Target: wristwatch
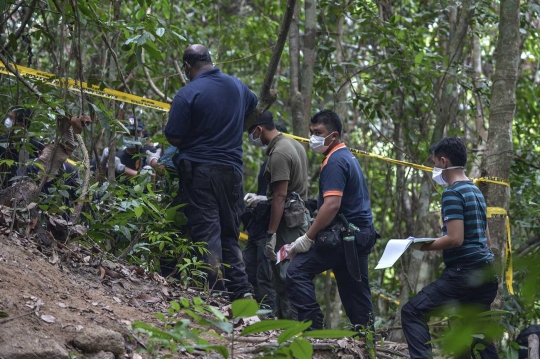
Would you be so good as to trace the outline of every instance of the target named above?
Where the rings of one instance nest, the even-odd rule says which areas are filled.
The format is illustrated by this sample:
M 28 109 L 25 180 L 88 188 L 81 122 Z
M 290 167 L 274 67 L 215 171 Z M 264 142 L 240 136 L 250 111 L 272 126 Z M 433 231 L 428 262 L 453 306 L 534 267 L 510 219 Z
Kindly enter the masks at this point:
M 266 234 L 266 238 L 268 238 L 272 237 L 275 233 L 273 233 L 269 231 L 267 231 Z

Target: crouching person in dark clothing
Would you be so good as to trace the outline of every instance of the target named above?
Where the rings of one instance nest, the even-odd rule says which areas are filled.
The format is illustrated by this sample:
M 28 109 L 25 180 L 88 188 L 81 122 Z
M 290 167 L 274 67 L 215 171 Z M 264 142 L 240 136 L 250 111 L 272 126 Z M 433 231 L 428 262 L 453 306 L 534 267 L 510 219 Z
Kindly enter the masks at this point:
M 341 140 L 342 122 L 335 112 L 324 110 L 312 116 L 310 128 L 311 135 L 310 146 L 313 151 L 325 155 L 320 175 L 319 184 L 318 215 L 306 234 L 298 238 L 294 243 L 289 253 L 294 256 L 287 270 L 286 285 L 288 298 L 297 311 L 299 320 L 312 320 L 312 329 L 321 329 L 323 325 L 323 314 L 316 300 L 313 280 L 315 275 L 330 269 L 334 272 L 340 296 L 347 315 L 354 327 L 359 330 L 372 327 L 374 318 L 372 301 L 368 275 L 368 257 L 378 235 L 373 225 L 370 203 L 366 182 L 359 163 Z
M 444 138 L 430 149 L 434 163 L 433 180 L 440 185 L 449 186 L 443 191 L 442 200 L 443 236 L 430 243 L 423 244 L 419 249 L 423 251 L 434 250 L 442 250 L 446 268 L 439 279 L 424 288 L 402 308 L 402 326 L 408 345 L 410 355 L 412 359 L 421 359 L 432 358 L 429 329 L 427 323 L 432 311 L 442 307 L 457 304 L 477 307 L 479 312 L 488 311 L 496 295 L 498 284 L 492 268 L 494 257 L 490 249 L 489 235 L 487 229 L 486 202 L 481 192 L 467 177 L 464 172 L 467 156 L 465 145 L 459 138 Z M 481 358 L 499 358 L 493 343 L 482 340 L 484 350 L 478 350 Z M 474 342 L 471 351 L 476 346 Z

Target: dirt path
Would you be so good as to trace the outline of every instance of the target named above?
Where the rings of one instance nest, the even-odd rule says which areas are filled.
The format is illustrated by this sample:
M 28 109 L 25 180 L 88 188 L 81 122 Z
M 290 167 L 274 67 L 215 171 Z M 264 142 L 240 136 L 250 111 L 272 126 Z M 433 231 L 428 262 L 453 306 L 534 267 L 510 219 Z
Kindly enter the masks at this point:
M 76 335 L 86 328 L 102 327 L 122 333 L 126 342 L 126 357 L 132 357 L 131 352 L 138 344 L 130 338 L 128 326 L 135 321 L 143 321 L 147 323 L 155 323 L 154 312 L 166 310 L 168 306 L 167 298 L 163 292 L 170 293 L 158 281 L 143 277 L 132 271 L 108 261 L 101 263 L 107 273 L 104 277 L 95 258 L 80 253 L 66 261 L 54 254 L 48 257 L 42 254 L 32 242 L 22 239 L 9 240 L 4 236 L 0 236 L 0 311 L 10 316 L 0 319 L 0 358 L 7 352 L 12 352 L 34 343 L 38 347 L 44 343 L 62 346 L 71 354 L 80 354 L 70 343 Z M 108 274 L 117 277 L 112 279 Z M 38 353 L 38 348 L 32 348 Z
M 144 342 L 143 338 L 136 338 L 128 327 L 136 321 L 157 325 L 156 312 L 166 313 L 170 302 L 181 297 L 189 298 L 200 294 L 191 290 L 187 292 L 170 286 L 159 276 L 146 274 L 138 268 L 125 266 L 106 260 L 99 260 L 100 255 L 73 243 L 69 248 L 47 249 L 48 256 L 39 251 L 34 242 L 24 238 L 9 239 L 4 235 L 0 235 L 0 359 L 69 359 L 77 357 L 92 359 L 147 358 L 151 356 L 137 354 Z M 348 339 L 331 342 L 314 340 L 315 358 L 362 358 L 361 342 Z M 261 352 L 260 347 L 276 341 L 278 333 L 274 331 L 263 335 L 240 339 L 235 344 L 235 358 L 251 358 Z M 216 353 L 197 352 L 193 355 L 185 353 L 177 357 L 222 358 Z M 221 335 L 207 336 L 215 344 L 228 346 L 230 342 Z M 223 301 L 212 299 L 210 305 L 223 306 Z M 401 345 L 385 346 L 389 350 L 402 350 Z M 382 354 L 379 358 L 389 358 L 388 354 Z M 407 357 L 403 354 L 395 357 Z M 87 353 L 102 351 L 96 354 Z

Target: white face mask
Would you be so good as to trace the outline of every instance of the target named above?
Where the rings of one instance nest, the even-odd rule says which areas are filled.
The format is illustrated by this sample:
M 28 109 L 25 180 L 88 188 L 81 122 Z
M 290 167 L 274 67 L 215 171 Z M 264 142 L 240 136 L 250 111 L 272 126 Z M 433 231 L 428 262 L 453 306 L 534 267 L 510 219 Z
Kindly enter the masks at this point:
M 250 143 L 256 147 L 262 147 L 265 145 L 262 143 L 261 136 L 258 137 L 260 138 L 255 139 L 253 138 L 253 134 L 255 131 L 251 132 L 253 133 L 248 134 L 248 139 Z M 262 136 L 262 133 L 261 134 Z
M 326 138 L 327 138 L 333 134 L 333 132 L 328 135 L 329 136 L 323 137 L 319 136 L 311 135 L 309 144 L 311 149 L 316 153 L 320 153 L 321 154 L 325 153 L 328 149 L 330 145 L 324 145 Z
M 454 167 L 449 167 L 445 169 L 436 167 L 433 168 L 432 179 L 438 184 L 442 186 L 445 186 L 449 184 L 444 180 L 443 175 L 443 171 L 451 169 L 461 168 L 462 169 L 465 167 L 461 166 L 452 166 Z
M 126 148 L 130 149 L 134 149 L 135 148 L 138 146 L 142 146 L 143 144 L 143 140 L 140 136 L 138 140 L 137 139 L 136 141 L 134 136 L 123 136 L 123 142 Z

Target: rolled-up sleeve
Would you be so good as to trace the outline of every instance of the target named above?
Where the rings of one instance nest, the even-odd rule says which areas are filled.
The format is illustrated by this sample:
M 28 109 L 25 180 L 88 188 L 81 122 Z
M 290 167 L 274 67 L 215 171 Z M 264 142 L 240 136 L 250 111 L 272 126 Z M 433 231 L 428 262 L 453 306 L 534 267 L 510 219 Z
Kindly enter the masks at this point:
M 191 104 L 181 94 L 177 94 L 174 99 L 169 113 L 169 119 L 164 131 L 166 136 L 172 138 L 180 139 L 184 138 L 189 131 L 191 123 Z

